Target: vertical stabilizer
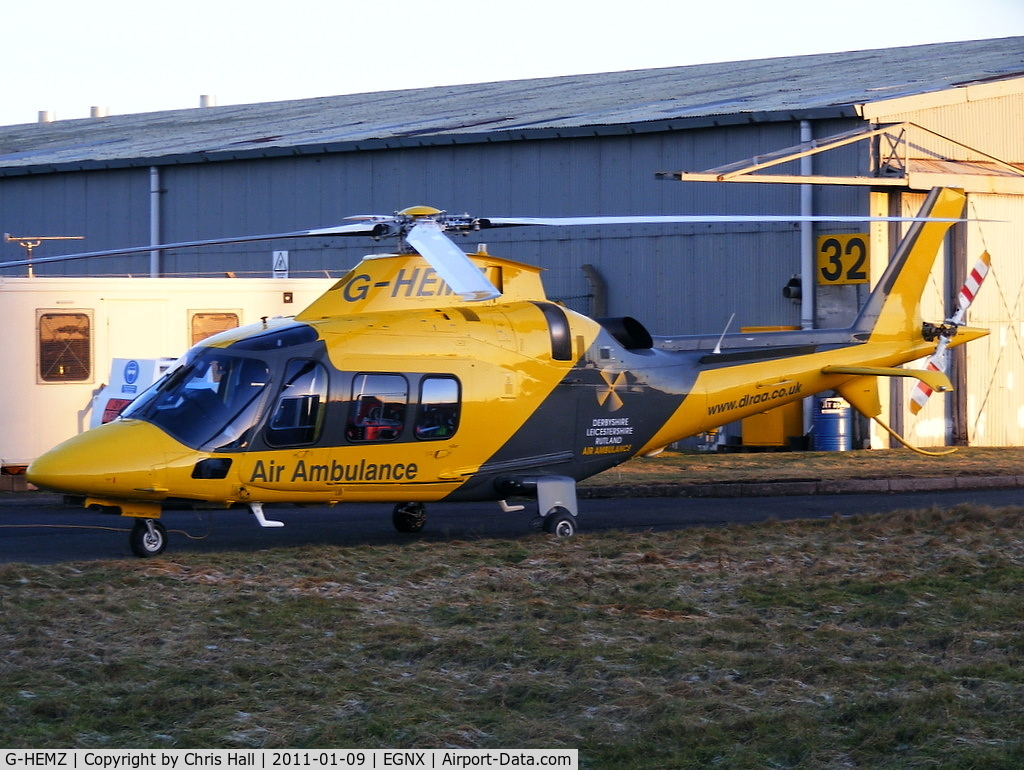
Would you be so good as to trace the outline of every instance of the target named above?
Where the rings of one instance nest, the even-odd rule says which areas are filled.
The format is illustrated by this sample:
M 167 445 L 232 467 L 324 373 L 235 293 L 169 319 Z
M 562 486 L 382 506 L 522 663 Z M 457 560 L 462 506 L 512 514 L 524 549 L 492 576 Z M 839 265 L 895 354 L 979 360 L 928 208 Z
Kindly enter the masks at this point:
M 893 257 L 857 319 L 854 327 L 859 331 L 871 331 L 871 340 L 904 339 L 921 334 L 922 322 L 920 301 L 936 256 L 952 221 L 919 221 L 912 224 L 908 232 L 898 245 Z M 918 216 L 952 219 L 962 217 L 966 198 L 962 191 L 948 188 L 934 188 L 929 194 Z

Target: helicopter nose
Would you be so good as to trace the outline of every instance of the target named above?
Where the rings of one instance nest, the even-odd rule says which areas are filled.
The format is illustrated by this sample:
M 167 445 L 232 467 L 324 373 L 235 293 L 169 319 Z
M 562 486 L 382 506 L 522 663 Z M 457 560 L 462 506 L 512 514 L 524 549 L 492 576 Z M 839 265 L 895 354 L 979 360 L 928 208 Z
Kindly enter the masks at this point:
M 173 440 L 153 425 L 139 421 L 126 420 L 106 424 L 73 437 L 45 453 L 30 464 L 26 472 L 27 481 L 40 488 L 68 494 L 102 497 L 106 496 L 163 499 L 168 495 L 162 481 L 168 464 L 176 457 L 195 454 Z

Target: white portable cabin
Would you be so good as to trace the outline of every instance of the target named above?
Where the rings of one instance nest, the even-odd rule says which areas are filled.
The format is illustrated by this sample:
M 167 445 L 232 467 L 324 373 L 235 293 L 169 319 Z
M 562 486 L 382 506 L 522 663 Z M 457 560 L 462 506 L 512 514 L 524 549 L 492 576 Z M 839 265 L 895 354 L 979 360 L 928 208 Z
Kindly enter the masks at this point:
M 301 311 L 336 281 L 329 278 L 218 278 L 0 277 L 0 317 L 4 329 L 0 372 L 0 467 L 4 474 L 18 473 L 31 461 L 60 442 L 90 427 L 93 398 L 107 383 L 113 359 L 142 359 L 177 358 L 199 340 L 225 329 L 257 322 L 263 317 L 291 316 Z

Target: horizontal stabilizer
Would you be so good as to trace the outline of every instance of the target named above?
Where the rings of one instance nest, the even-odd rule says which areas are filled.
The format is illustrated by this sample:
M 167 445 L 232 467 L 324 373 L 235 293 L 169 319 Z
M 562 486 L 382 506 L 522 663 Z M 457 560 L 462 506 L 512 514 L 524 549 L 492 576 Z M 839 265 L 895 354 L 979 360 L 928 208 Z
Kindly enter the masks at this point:
M 930 370 L 908 369 L 889 367 L 843 366 L 827 366 L 822 369 L 823 374 L 845 374 L 865 376 L 912 377 L 925 383 L 934 390 L 940 392 L 953 391 L 952 381 L 942 372 Z

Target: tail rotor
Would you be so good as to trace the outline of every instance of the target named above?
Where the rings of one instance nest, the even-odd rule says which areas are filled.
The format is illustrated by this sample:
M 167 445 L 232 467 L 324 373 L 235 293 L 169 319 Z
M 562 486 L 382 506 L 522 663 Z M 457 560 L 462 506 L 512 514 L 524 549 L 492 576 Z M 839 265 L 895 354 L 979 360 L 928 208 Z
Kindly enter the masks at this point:
M 930 327 L 931 331 L 939 340 L 934 352 L 925 365 L 928 370 L 946 373 L 949 362 L 948 346 L 950 340 L 964 323 L 967 311 L 977 294 L 990 269 L 990 254 L 984 251 L 969 274 L 958 295 L 958 307 L 953 316 L 942 325 Z M 909 407 L 912 414 L 917 415 L 925 405 L 934 390 L 923 381 L 919 380 L 911 393 Z

